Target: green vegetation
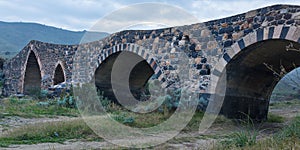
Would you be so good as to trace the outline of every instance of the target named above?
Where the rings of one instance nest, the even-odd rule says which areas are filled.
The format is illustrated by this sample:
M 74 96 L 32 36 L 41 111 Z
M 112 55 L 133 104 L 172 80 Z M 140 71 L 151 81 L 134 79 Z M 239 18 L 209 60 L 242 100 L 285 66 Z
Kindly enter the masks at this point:
M 4 117 L 7 116 L 18 116 L 28 118 L 39 117 L 52 116 L 56 115 L 63 116 L 78 116 L 79 112 L 75 109 L 70 108 L 61 106 L 59 105 L 58 104 L 59 99 L 50 100 L 46 101 L 37 101 L 30 99 L 19 99 L 15 97 L 11 97 L 6 99 L 1 100 L 0 111 L 0 116 Z
M 251 146 L 255 144 L 256 144 L 259 131 L 257 130 L 253 121 L 249 116 L 245 114 L 248 118 L 247 120 L 243 120 L 243 121 L 239 123 L 242 127 L 239 132 L 235 132 L 227 136 L 225 140 L 221 140 L 221 142 L 224 147 L 225 148 L 229 148 L 233 146 L 236 147 L 240 147 Z
M 257 140 L 256 137 L 257 139 L 258 132 L 254 130 L 252 130 L 246 129 L 248 130 L 242 130 L 238 132 L 234 132 L 234 133 L 228 136 L 227 136 L 226 140 L 221 141 L 222 145 L 224 148 L 237 147 L 251 146 L 255 144 L 256 144 Z
M 258 132 L 256 131 L 250 130 L 246 130 L 229 135 L 226 140 L 221 141 L 221 143 L 216 146 L 216 149 L 269 149 L 299 149 L 300 147 L 300 117 L 298 116 L 299 117 L 295 117 L 293 121 L 278 132 L 276 133 L 272 136 L 258 141 L 257 138 Z
M 67 120 L 58 122 L 51 122 L 35 124 L 17 128 L 1 136 L 0 137 L 0 147 L 6 147 L 12 144 L 32 144 L 50 142 L 56 142 L 61 143 L 67 140 L 72 139 L 82 139 L 94 141 L 98 141 L 101 140 L 85 123 L 82 119 L 69 119 L 71 120 Z
M 133 112 L 121 107 L 117 104 L 114 103 L 110 100 L 103 96 L 103 92 L 98 92 L 99 99 L 102 105 L 106 110 L 113 118 L 114 119 L 119 122 L 127 125 L 133 127 L 141 128 L 145 128 L 152 127 L 161 123 L 166 120 L 175 112 L 174 105 L 176 105 L 176 101 L 172 101 L 172 100 L 171 96 L 167 95 L 164 97 L 159 97 L 160 100 L 165 102 L 157 109 L 157 110 L 150 113 L 142 114 Z M 199 125 L 204 115 L 204 112 L 200 111 L 196 111 L 191 120 L 188 124 L 183 130 L 183 132 L 198 131 L 199 129 Z M 215 122 L 216 124 L 227 123 L 232 123 L 231 121 L 223 116 L 218 116 Z M 172 93 L 176 97 L 181 92 L 175 91 L 176 92 Z
M 132 112 L 126 111 L 116 111 L 110 114 L 113 118 L 114 119 L 119 122 L 125 124 L 129 126 L 140 128 L 145 128 L 152 127 L 161 123 L 169 118 L 172 114 L 173 113 L 170 113 L 166 115 L 164 113 L 160 112 L 155 112 L 144 114 L 140 114 Z M 189 123 L 183 130 L 183 132 L 198 131 L 199 129 L 199 125 L 204 114 L 203 112 L 199 111 L 197 111 L 194 115 Z M 217 120 L 220 120 L 218 119 L 223 117 L 218 117 Z
M 283 123 L 284 121 L 284 117 L 270 113 L 269 112 L 267 122 L 272 123 Z
M 270 109 L 283 108 L 287 108 L 293 106 L 293 107 L 298 106 L 300 106 L 300 100 L 298 99 L 292 99 L 294 100 L 286 101 L 276 102 L 270 103 Z
M 282 131 L 277 134 L 276 134 L 275 138 L 280 141 L 282 141 L 288 138 L 295 139 L 296 139 L 300 140 L 300 116 L 296 116 L 298 117 L 295 117 L 293 121 L 287 126 L 282 129 Z
M 192 137 L 183 137 L 179 136 L 169 141 L 170 143 L 191 142 L 201 139 L 214 139 L 220 141 L 215 144 L 214 149 L 278 149 L 298 149 L 300 145 L 300 117 L 297 117 L 287 125 L 266 138 L 261 138 L 260 133 L 265 129 L 261 129 L 250 119 L 236 123 L 223 116 L 218 116 L 213 126 L 221 129 L 230 128 L 232 132 L 233 127 L 238 127 L 239 131 L 224 134 L 220 132 L 216 134 L 201 135 Z M 51 122 L 35 124 L 24 126 L 7 131 L 5 134 L 0 136 L 0 147 L 6 147 L 12 144 L 31 144 L 49 142 L 57 142 L 61 143 L 71 139 L 76 139 L 96 141 L 101 140 L 85 123 L 81 118 L 72 118 L 62 121 Z M 47 99 L 47 91 L 39 91 L 33 98 L 27 97 L 21 99 L 14 97 L 7 98 L 0 101 L 0 119 L 9 116 L 32 117 L 71 116 L 78 116 L 79 114 L 75 100 L 71 94 L 65 93 L 59 97 L 54 99 Z M 159 98 L 168 100 L 154 112 L 143 114 L 133 112 L 121 107 L 104 97 L 102 92 L 99 97 L 99 99 L 106 110 L 112 118 L 121 123 L 132 127 L 143 128 L 152 127 L 161 123 L 168 119 L 174 112 L 169 96 Z M 188 125 L 182 130 L 182 134 L 198 133 L 200 123 L 204 115 L 203 111 L 196 111 Z M 283 123 L 287 120 L 281 116 L 269 113 L 267 123 Z M 272 103 L 271 107 L 279 108 L 299 104 L 298 100 L 288 102 Z

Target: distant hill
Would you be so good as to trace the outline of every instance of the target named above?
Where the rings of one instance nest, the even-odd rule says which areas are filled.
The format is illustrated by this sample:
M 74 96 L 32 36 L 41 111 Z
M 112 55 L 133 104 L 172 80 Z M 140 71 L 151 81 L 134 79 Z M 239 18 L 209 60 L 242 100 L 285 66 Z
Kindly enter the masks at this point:
M 74 44 L 79 44 L 83 35 L 87 33 L 87 31 L 80 31 L 76 32 L 62 29 L 35 23 L 12 22 L 4 22 L 0 21 L 0 56 L 7 58 L 12 57 L 18 53 L 29 41 L 34 40 L 58 44 L 65 44 L 69 45 Z M 105 37 L 110 34 L 103 32 L 88 32 L 89 34 L 88 40 L 84 42 L 96 41 Z
M 300 68 L 296 68 L 298 69 L 295 69 L 282 78 L 279 82 L 274 89 L 273 94 L 271 97 L 271 101 L 291 100 L 292 100 L 296 98 L 300 98 Z

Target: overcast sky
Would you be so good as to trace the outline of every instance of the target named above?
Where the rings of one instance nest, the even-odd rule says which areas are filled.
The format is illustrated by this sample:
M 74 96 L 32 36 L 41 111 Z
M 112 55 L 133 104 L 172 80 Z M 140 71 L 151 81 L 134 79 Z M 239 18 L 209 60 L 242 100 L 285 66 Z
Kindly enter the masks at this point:
M 300 5 L 300 0 L 233 0 L 167 0 L 163 1 L 159 0 L 92 0 L 0 0 L 0 21 L 17 22 L 34 22 L 65 29 L 78 31 L 81 30 L 90 30 L 100 20 L 105 23 L 101 24 L 101 26 L 106 25 L 105 27 L 101 28 L 107 32 L 114 32 L 118 30 L 114 23 L 119 21 L 119 23 L 123 21 L 127 23 L 126 26 L 135 26 L 140 22 L 157 22 L 158 26 L 166 24 L 171 25 L 176 25 L 176 18 L 186 19 L 187 15 L 196 17 L 197 23 L 229 16 L 255 9 L 275 4 L 287 4 Z M 163 5 L 161 8 L 156 5 L 149 7 L 147 2 L 157 2 Z M 157 15 L 161 16 L 167 14 L 167 16 L 163 19 L 153 20 Z M 114 21 L 105 22 L 107 18 L 114 18 Z M 179 14 L 177 9 L 181 9 Z M 188 17 L 188 19 L 192 19 L 194 17 Z M 159 13 L 156 9 L 160 9 Z M 132 22 L 127 20 L 135 20 Z M 140 3 L 147 3 L 146 5 Z

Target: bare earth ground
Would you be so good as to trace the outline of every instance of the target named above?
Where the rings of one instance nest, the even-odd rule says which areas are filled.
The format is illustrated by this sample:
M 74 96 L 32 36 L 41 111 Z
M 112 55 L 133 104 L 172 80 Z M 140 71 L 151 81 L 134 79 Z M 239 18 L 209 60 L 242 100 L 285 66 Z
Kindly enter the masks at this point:
M 201 135 L 196 132 L 186 133 L 182 133 L 178 135 L 172 140 L 164 144 L 160 145 L 154 148 L 163 149 L 206 149 L 213 148 L 214 144 L 217 140 L 213 137 L 217 135 L 221 135 L 235 131 L 237 127 L 233 125 L 214 125 L 205 133 Z M 31 145 L 12 145 L 8 148 L 0 148 L 4 150 L 30 150 L 39 149 L 39 150 L 46 149 L 61 149 L 65 150 L 84 149 L 110 149 L 119 148 L 119 147 L 108 142 L 95 142 L 80 140 L 69 140 L 62 144 L 58 143 L 43 143 Z M 261 125 L 261 128 L 269 130 L 262 130 L 259 135 L 259 139 L 265 138 L 276 131 L 282 127 L 294 117 L 300 114 L 300 109 L 299 105 L 291 105 L 287 107 L 273 108 L 269 110 L 273 114 L 282 116 L 287 120 L 283 123 L 265 123 Z M 37 124 L 42 122 L 46 122 L 59 121 L 67 119 L 77 119 L 73 117 L 60 116 L 52 118 L 32 118 L 30 119 L 13 116 L 11 117 L 7 117 L 0 120 L 0 134 L 8 130 L 22 126 L 30 124 Z
M 64 150 L 85 149 L 118 149 L 119 147 L 108 142 L 95 142 L 79 140 L 74 140 L 67 141 L 62 144 L 58 143 L 44 143 L 29 145 L 12 145 L 7 148 L 0 148 L 2 150 L 30 150 L 39 149 L 37 150 L 46 149 L 44 150 L 53 149 L 60 149 Z M 200 135 L 197 133 L 182 133 L 175 137 L 175 138 L 179 140 L 183 140 L 186 142 L 181 142 L 179 143 L 175 142 L 164 144 L 157 147 L 164 148 L 166 147 L 174 149 L 183 149 L 195 147 L 199 148 L 200 147 L 206 148 L 210 146 L 216 140 L 212 139 L 202 139 L 196 138 Z M 44 122 L 62 121 L 68 119 L 78 119 L 75 117 L 70 117 L 60 116 L 53 118 L 30 118 L 32 119 L 18 117 L 14 116 L 15 117 L 8 117 L 0 121 L 2 133 L 6 132 L 7 130 L 31 124 L 36 124 Z M 216 127 L 213 129 L 209 130 L 207 134 L 211 134 L 220 133 L 224 131 L 222 127 Z

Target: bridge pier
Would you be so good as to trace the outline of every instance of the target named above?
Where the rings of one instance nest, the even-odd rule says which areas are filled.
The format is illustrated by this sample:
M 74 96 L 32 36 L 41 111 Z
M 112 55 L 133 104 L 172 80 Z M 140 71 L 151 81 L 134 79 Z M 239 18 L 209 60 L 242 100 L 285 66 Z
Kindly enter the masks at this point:
M 241 50 L 238 54 L 231 58 L 226 66 L 226 92 L 221 113 L 230 118 L 244 119 L 248 117 L 252 118 L 253 120 L 262 121 L 267 119 L 269 102 L 273 90 L 281 78 L 288 72 L 292 71 L 295 67 L 300 65 L 299 54 L 294 52 L 287 52 L 285 48 L 292 41 L 284 40 L 268 40 L 257 42 Z M 299 46 L 298 43 L 293 42 L 294 45 Z M 284 72 L 279 68 L 284 68 Z
M 255 121 L 262 121 L 267 119 L 269 104 L 269 100 L 265 100 L 257 98 L 249 97 L 235 96 L 231 96 L 227 95 L 224 100 L 224 102 L 221 110 L 221 114 L 222 114 L 229 118 L 242 119 L 246 119 L 249 117 Z

